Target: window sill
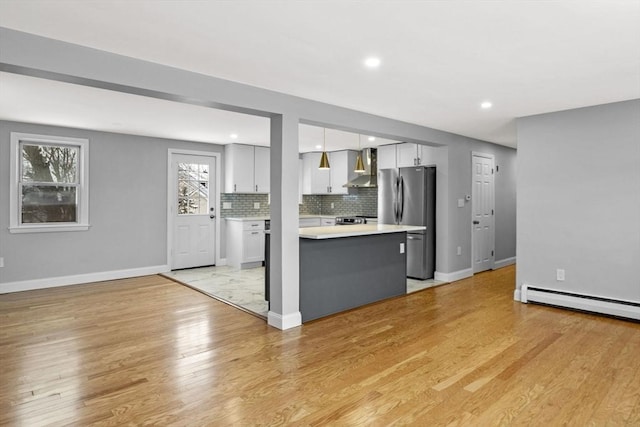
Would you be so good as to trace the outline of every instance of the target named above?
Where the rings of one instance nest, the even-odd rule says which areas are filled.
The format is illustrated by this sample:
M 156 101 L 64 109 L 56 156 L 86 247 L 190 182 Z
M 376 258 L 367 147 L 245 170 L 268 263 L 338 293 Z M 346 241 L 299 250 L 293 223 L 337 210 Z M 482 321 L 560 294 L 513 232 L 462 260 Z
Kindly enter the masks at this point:
M 87 224 L 78 224 L 70 225 L 66 224 L 64 225 L 37 225 L 29 226 L 9 227 L 9 232 L 13 234 L 30 233 L 57 232 L 87 231 L 91 227 Z

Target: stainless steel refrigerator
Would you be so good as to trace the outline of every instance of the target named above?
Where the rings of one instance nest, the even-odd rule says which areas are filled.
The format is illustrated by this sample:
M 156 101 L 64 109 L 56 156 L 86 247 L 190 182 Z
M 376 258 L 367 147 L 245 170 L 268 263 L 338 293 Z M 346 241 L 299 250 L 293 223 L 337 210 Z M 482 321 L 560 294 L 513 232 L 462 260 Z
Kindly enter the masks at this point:
M 435 236 L 436 168 L 432 166 L 416 166 L 396 169 L 383 169 L 378 171 L 378 222 L 382 224 L 421 225 L 427 227 L 424 231 L 407 233 L 407 276 L 419 279 L 428 279 L 434 277 L 435 265 Z

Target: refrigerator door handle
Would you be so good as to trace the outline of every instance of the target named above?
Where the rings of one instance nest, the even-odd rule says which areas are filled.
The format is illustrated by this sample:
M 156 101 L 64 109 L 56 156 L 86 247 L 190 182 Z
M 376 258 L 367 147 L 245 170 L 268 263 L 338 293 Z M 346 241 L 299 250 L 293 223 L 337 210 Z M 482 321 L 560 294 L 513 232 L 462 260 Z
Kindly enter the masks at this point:
M 395 177 L 394 188 L 394 199 L 393 203 L 394 213 L 394 223 L 397 224 L 399 219 L 398 201 L 399 193 L 399 177 Z
M 399 212 L 398 217 L 399 215 L 399 221 L 397 222 L 401 222 L 403 218 L 404 208 L 404 181 L 402 176 L 400 176 L 399 181 L 399 209 L 398 207 Z

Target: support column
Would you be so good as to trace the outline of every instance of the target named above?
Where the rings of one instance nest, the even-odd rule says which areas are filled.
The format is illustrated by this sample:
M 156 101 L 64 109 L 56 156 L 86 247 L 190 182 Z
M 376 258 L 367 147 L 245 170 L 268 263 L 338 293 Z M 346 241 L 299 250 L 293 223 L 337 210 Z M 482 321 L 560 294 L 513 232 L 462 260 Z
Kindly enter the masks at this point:
M 283 330 L 295 327 L 303 324 L 299 308 L 299 219 L 298 194 L 299 176 L 298 137 L 298 117 L 286 114 L 272 116 L 271 121 L 270 180 L 271 197 L 270 212 L 271 223 L 270 248 L 270 310 L 268 314 L 268 324 Z

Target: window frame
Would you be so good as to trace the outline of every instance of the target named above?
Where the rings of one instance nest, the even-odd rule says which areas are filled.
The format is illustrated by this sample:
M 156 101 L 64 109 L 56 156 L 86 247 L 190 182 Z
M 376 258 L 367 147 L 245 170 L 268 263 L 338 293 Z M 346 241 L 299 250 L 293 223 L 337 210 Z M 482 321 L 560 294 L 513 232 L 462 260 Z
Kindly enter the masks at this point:
M 89 140 L 85 138 L 79 138 L 11 132 L 10 155 L 10 189 L 9 193 L 10 199 L 10 216 L 9 233 L 18 233 L 55 232 L 70 231 L 86 231 L 90 228 L 89 219 Z M 77 199 L 76 222 L 72 223 L 34 223 L 22 224 L 21 219 L 22 206 L 21 177 L 21 164 L 22 158 L 21 143 L 36 145 L 59 145 L 77 147 L 78 151 L 77 169 L 78 179 L 76 194 Z

